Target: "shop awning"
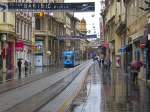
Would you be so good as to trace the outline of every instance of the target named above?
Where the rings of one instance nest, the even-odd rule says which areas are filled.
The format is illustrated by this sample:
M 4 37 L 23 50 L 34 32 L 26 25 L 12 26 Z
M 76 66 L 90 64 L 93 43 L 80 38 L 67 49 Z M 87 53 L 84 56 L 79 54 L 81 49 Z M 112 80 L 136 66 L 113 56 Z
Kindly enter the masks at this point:
M 133 43 L 141 42 L 139 41 L 143 38 L 143 34 L 142 36 L 140 36 L 137 38 L 133 39 Z
M 24 47 L 24 42 L 22 41 L 16 41 L 15 45 L 16 51 L 23 51 Z

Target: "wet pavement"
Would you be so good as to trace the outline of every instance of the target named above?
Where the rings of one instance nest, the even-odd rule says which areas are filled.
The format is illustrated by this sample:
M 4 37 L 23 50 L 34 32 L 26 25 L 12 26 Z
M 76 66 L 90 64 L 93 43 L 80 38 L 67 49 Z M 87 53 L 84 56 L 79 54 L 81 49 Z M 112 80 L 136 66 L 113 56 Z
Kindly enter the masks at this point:
M 148 85 L 143 81 L 139 80 L 137 84 L 135 84 L 131 81 L 130 76 L 131 75 L 123 73 L 120 69 L 112 69 L 111 72 L 103 71 L 101 67 L 101 70 L 96 62 L 95 63 L 91 68 L 89 72 L 89 75 L 82 90 L 77 98 L 74 100 L 73 105 L 73 111 L 71 112 L 150 112 L 150 86 Z
M 119 69 L 113 69 L 110 75 L 110 73 L 105 73 L 104 82 L 105 98 L 106 98 L 105 103 L 105 112 L 150 112 L 150 86 L 146 85 L 147 84 L 143 81 L 139 80 L 137 84 L 133 83 L 131 79 L 129 74 L 123 74 L 121 70 Z
M 73 112 L 103 112 L 102 110 L 104 106 L 104 97 L 102 96 L 103 92 L 102 94 L 103 89 L 103 85 L 101 80 L 100 71 L 99 67 L 97 63 L 95 63 L 90 69 L 89 74 L 86 81 L 85 80 L 85 84 L 82 91 L 80 93 L 78 97 L 74 100 L 73 104 L 74 105 L 72 106 L 76 108 L 73 108 Z

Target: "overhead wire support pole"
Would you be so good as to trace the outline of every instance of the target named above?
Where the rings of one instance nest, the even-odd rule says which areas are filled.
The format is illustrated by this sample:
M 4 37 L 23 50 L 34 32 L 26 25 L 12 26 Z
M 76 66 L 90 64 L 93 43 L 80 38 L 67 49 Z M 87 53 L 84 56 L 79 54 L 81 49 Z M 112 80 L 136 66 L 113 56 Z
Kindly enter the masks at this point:
M 123 40 L 124 38 L 124 47 L 126 47 L 126 43 L 127 33 L 127 28 L 128 30 L 127 25 L 127 1 L 126 0 L 124 1 L 125 11 L 125 26 L 126 24 L 125 30 L 125 34 Z M 126 57 L 126 52 L 125 50 L 124 59 L 124 71 L 127 72 L 127 68 Z

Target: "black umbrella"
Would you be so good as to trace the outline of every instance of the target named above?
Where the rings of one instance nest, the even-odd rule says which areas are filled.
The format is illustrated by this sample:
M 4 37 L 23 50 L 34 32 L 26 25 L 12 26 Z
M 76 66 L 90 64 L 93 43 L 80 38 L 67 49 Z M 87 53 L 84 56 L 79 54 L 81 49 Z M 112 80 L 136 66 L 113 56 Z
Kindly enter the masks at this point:
M 16 60 L 23 60 L 23 58 L 19 58 Z

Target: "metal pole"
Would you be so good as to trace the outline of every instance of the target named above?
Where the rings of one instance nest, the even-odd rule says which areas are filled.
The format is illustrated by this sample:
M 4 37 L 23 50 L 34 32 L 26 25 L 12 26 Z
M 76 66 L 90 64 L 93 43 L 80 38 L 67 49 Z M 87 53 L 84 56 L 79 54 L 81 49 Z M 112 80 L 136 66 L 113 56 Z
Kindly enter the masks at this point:
M 125 28 L 124 42 L 124 47 L 126 47 L 126 43 L 127 31 L 127 5 L 126 0 L 124 4 L 125 6 L 125 20 L 126 28 L 125 26 L 126 30 Z M 127 72 L 127 68 L 126 57 L 126 50 L 125 48 L 124 61 L 124 71 Z

